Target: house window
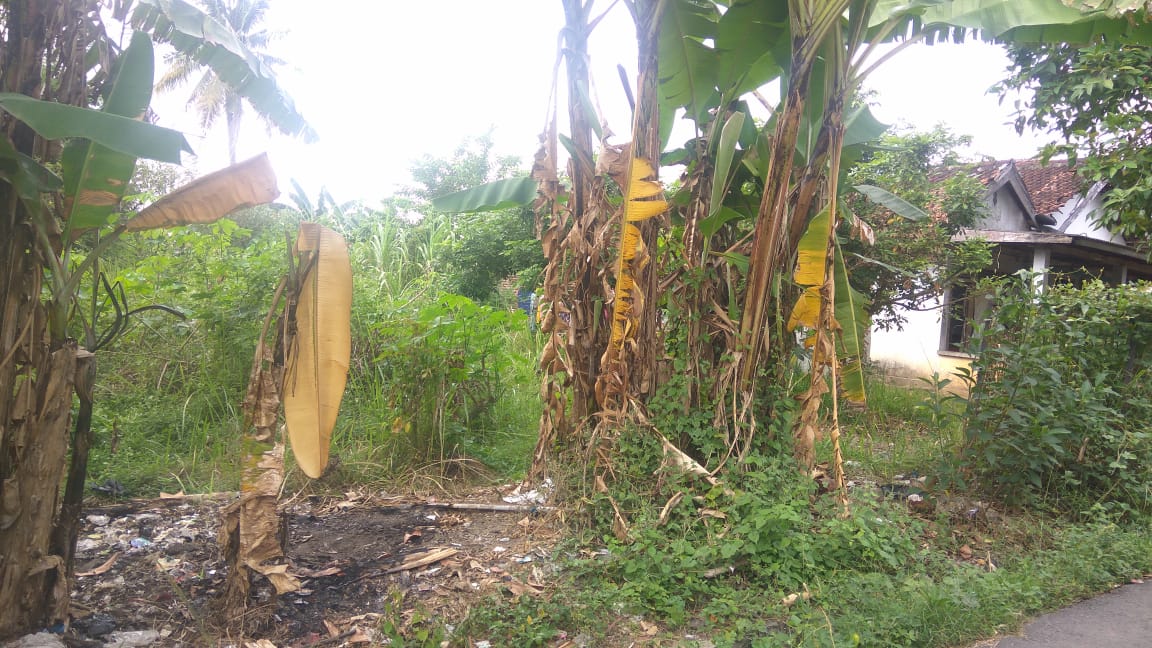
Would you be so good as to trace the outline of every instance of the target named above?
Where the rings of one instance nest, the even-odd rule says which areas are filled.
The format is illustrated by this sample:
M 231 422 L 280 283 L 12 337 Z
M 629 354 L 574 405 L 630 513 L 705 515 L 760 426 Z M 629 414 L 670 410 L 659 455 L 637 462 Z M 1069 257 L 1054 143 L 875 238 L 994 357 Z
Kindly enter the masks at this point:
M 943 330 L 941 351 L 958 352 L 964 352 L 972 333 L 972 324 L 975 318 L 974 300 L 970 294 L 967 286 L 960 284 L 950 286 L 947 292 L 942 319 Z

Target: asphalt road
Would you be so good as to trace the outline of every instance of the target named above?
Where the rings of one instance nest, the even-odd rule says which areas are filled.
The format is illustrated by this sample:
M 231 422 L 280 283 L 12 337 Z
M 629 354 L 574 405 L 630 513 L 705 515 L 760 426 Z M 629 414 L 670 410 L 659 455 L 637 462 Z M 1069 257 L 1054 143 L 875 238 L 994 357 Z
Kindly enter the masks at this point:
M 980 644 L 989 648 L 1152 648 L 1152 582 L 1140 584 L 1130 584 L 1064 609 L 1038 617 L 1024 626 L 1022 636 L 1001 638 L 998 642 Z

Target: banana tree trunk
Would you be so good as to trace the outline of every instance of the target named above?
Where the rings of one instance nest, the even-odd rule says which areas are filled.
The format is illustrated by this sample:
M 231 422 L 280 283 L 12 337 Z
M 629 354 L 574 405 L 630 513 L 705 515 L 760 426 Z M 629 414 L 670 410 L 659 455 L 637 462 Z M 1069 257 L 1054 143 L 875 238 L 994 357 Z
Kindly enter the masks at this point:
M 7 211 L 0 221 L 0 363 L 0 640 L 19 635 L 61 619 L 67 614 L 68 590 L 64 558 L 50 551 L 57 513 L 59 486 L 68 451 L 68 433 L 78 349 L 73 341 L 55 341 L 47 338 L 47 317 L 41 302 L 41 280 L 43 272 L 31 228 L 12 202 L 7 200 Z

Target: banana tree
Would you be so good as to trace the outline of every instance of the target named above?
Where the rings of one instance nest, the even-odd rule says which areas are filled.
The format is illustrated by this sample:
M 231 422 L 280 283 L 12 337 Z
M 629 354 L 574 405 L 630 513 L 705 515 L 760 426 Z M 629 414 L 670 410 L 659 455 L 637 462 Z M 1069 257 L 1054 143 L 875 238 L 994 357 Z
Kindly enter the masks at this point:
M 224 595 L 226 618 L 241 623 L 240 633 L 263 625 L 272 609 L 262 605 L 263 614 L 249 609 L 250 591 L 256 573 L 270 581 L 276 595 L 297 590 L 301 585 L 284 564 L 280 515 L 277 506 L 283 481 L 285 447 L 279 428 L 281 410 L 297 465 L 310 478 L 320 477 L 326 468 L 331 436 L 345 388 L 351 353 L 352 272 L 347 245 L 341 236 L 329 228 L 303 222 L 289 256 L 291 270 L 276 289 L 259 337 L 243 405 L 245 430 L 241 498 L 224 509 L 219 538 L 229 570 Z
M 153 56 L 150 36 L 137 32 L 124 52 L 105 33 L 103 20 L 109 15 L 122 22 L 132 7 L 131 2 L 94 3 L 77 12 L 64 0 L 8 1 L 2 16 L 4 40 L 0 45 L 0 250 L 0 412 L 0 604 L 0 640 L 67 617 L 70 563 L 89 441 L 92 385 L 96 375 L 94 350 L 113 338 L 116 328 L 97 332 L 97 295 L 102 287 L 99 254 L 128 232 L 144 228 L 214 220 L 242 206 L 267 202 L 277 195 L 268 160 L 258 159 L 190 187 L 130 218 L 118 218 L 119 204 L 138 157 L 174 163 L 190 148 L 181 133 L 142 122 L 151 94 Z M 264 95 L 269 105 L 285 105 L 279 89 L 265 84 L 248 84 L 242 92 Z M 248 61 L 241 49 L 214 55 L 212 64 L 240 69 Z M 75 432 L 68 435 L 73 394 L 81 396 Z M 92 283 L 88 313 L 77 298 L 83 281 Z M 72 464 L 62 502 L 57 492 L 70 455 Z M 201 31 L 174 29 L 187 43 L 203 36 Z M 184 6 L 184 19 L 208 19 L 192 7 Z M 101 97 L 101 111 L 85 108 L 92 96 Z M 58 161 L 60 176 L 47 164 Z M 121 317 L 131 311 L 118 302 Z M 70 336 L 79 329 L 83 344 Z

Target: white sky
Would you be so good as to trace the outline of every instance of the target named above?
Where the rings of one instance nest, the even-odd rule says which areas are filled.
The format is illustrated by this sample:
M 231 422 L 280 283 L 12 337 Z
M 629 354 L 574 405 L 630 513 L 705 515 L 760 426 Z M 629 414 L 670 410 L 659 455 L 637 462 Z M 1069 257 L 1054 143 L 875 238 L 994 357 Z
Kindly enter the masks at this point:
M 371 206 L 409 182 L 408 166 L 423 155 L 448 156 L 465 137 L 481 135 L 492 127 L 497 152 L 518 155 L 528 165 L 545 120 L 562 15 L 560 0 L 446 0 L 409 2 L 398 0 L 273 0 L 267 23 L 272 28 L 286 32 L 273 51 L 290 63 L 279 71 L 282 84 L 322 139 L 313 145 L 269 133 L 249 110 L 239 144 L 239 159 L 268 150 L 280 178 L 285 201 L 293 178 L 302 183 L 313 200 L 322 185 L 339 201 L 359 199 Z M 878 92 L 875 116 L 887 123 L 903 122 L 924 130 L 942 121 L 956 133 L 974 135 L 972 154 L 1003 158 L 1032 156 L 1040 142 L 1036 137 L 1020 138 L 1009 124 L 1013 109 L 985 91 L 1003 76 L 1006 61 L 999 48 L 973 42 L 912 48 L 885 64 L 865 84 Z M 628 109 L 615 68 L 622 63 L 634 79 L 635 45 L 627 9 L 618 3 L 597 29 L 590 44 L 595 92 L 613 131 L 627 135 Z M 190 88 L 155 98 L 161 124 L 184 130 L 200 157 L 190 163 L 199 174 L 227 165 L 224 119 L 205 135 L 183 107 Z M 611 3 L 600 0 L 600 11 Z

